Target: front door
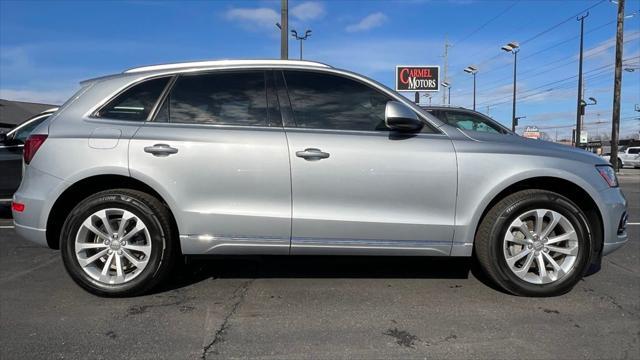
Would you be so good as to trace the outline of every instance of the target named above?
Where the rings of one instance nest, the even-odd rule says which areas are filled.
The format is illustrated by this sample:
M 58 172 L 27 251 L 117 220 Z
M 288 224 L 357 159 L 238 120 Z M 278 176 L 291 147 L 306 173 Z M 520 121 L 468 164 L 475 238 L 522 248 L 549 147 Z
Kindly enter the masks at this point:
M 336 74 L 292 70 L 284 72 L 292 113 L 292 122 L 285 127 L 290 150 L 293 203 L 292 234 L 292 254 L 365 254 L 406 255 L 449 255 L 453 236 L 457 180 L 455 153 L 450 139 L 427 125 L 420 134 L 409 135 L 390 132 L 384 122 L 385 105 L 391 98 L 368 84 Z

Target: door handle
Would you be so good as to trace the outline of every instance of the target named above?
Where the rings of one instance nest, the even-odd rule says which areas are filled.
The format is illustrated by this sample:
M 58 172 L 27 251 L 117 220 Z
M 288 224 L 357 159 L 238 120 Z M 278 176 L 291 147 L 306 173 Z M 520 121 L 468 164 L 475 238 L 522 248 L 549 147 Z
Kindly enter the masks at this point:
M 329 158 L 330 154 L 325 152 L 323 152 L 319 149 L 315 148 L 308 148 L 303 151 L 297 151 L 296 154 L 297 157 L 303 158 L 311 161 Z
M 146 152 L 152 154 L 155 156 L 161 157 L 165 157 L 178 152 L 178 149 L 170 146 L 166 144 L 154 144 L 156 145 L 145 147 L 144 150 Z

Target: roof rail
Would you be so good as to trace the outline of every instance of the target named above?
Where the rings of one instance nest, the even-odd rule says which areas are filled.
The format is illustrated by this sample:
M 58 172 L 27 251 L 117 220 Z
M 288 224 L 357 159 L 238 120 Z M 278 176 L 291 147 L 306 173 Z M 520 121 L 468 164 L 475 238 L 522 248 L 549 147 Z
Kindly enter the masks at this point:
M 124 73 L 133 73 L 158 70 L 164 70 L 190 68 L 205 67 L 239 66 L 246 65 L 277 65 L 290 65 L 331 68 L 329 65 L 319 62 L 300 60 L 215 60 L 211 61 L 203 61 L 185 62 L 153 65 L 131 68 L 122 72 Z

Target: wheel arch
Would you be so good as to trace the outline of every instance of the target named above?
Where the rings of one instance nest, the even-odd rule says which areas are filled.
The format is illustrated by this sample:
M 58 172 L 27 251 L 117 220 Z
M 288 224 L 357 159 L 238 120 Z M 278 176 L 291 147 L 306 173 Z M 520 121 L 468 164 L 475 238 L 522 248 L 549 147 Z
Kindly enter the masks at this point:
M 51 208 L 47 219 L 46 234 L 46 238 L 48 246 L 53 249 L 60 249 L 60 234 L 67 215 L 81 200 L 94 193 L 105 190 L 122 188 L 142 191 L 155 197 L 163 203 L 167 208 L 171 216 L 172 225 L 177 229 L 176 219 L 174 213 L 168 203 L 157 191 L 147 184 L 137 179 L 128 176 L 118 175 L 96 175 L 84 178 L 74 183 L 63 191 L 58 197 Z
M 545 190 L 557 193 L 566 197 L 577 205 L 584 212 L 588 222 L 590 235 L 593 239 L 594 251 L 596 253 L 601 252 L 604 240 L 604 222 L 601 211 L 596 202 L 587 190 L 575 183 L 566 179 L 550 176 L 539 176 L 523 179 L 511 184 L 500 191 L 494 196 L 484 208 L 480 216 L 474 225 L 474 240 L 481 223 L 487 213 L 497 202 L 514 193 L 523 190 L 529 190 L 534 189 Z

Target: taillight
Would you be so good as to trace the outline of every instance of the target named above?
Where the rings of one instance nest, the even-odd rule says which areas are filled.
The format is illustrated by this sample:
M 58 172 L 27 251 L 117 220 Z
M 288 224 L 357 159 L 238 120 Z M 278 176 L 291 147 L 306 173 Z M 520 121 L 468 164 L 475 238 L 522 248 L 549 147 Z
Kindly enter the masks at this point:
M 30 135 L 25 142 L 23 150 L 23 157 L 25 164 L 29 164 L 35 155 L 37 151 L 45 141 L 48 135 L 36 134 L 34 135 Z
M 22 203 L 12 202 L 12 210 L 16 212 L 23 212 L 25 209 L 25 205 Z

